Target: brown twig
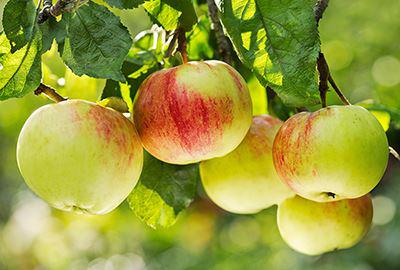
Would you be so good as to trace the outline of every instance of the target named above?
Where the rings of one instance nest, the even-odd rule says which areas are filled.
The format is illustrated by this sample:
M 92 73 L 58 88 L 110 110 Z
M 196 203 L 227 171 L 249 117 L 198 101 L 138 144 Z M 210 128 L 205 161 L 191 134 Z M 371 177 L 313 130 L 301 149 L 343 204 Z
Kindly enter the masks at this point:
M 326 100 L 326 96 L 328 89 L 329 91 L 328 81 L 330 74 L 329 68 L 322 52 L 320 52 L 317 61 L 317 67 L 319 74 L 319 90 L 320 94 L 321 102 L 323 108 L 327 106 Z M 315 6 L 314 12 L 315 14 L 315 18 L 317 25 L 318 25 L 321 18 L 322 18 L 323 14 L 327 7 L 329 2 L 329 0 L 318 0 Z
M 175 47 L 178 36 L 176 29 L 172 34 L 172 38 L 164 55 L 165 58 L 170 57 L 173 53 L 174 47 Z
M 328 83 L 329 74 L 330 74 L 328 65 L 327 64 L 325 60 L 324 62 L 324 56 L 320 51 L 317 61 L 317 67 L 319 74 L 319 90 L 321 99 L 322 107 L 326 107 L 326 95 L 329 88 Z
M 70 12 L 87 2 L 89 0 L 58 0 L 53 6 L 52 4 L 52 0 L 45 0 L 44 3 L 43 8 L 40 12 L 38 16 L 38 23 L 41 24 L 48 20 L 51 17 L 56 17 L 66 12 Z
M 319 53 L 319 56 L 317 60 L 317 66 L 319 73 L 320 82 L 319 83 L 319 87 L 322 105 L 324 107 L 326 107 L 326 93 L 328 90 L 328 81 L 332 87 L 335 91 L 343 103 L 347 105 L 351 105 L 349 101 L 344 95 L 335 82 L 330 73 L 329 67 L 323 53 Z
M 344 95 L 335 82 L 330 72 L 329 67 L 323 53 L 320 51 L 317 61 L 317 68 L 319 72 L 319 88 L 322 106 L 322 107 L 326 107 L 326 94 L 329 88 L 328 86 L 328 82 L 332 87 L 335 91 L 343 103 L 347 105 L 351 105 L 349 101 Z M 324 12 L 328 6 L 330 0 L 318 0 L 314 9 L 315 15 L 315 19 L 318 25 L 320 20 L 322 17 Z
M 319 23 L 319 22 L 321 19 L 323 15 L 323 14 L 328 6 L 329 2 L 329 0 L 318 0 L 315 6 L 314 12 L 315 14 L 315 18 L 318 25 Z
M 219 21 L 218 9 L 214 1 L 215 0 L 207 0 L 209 15 L 211 19 L 212 23 L 212 26 L 214 30 L 218 48 L 219 55 L 220 55 L 222 60 L 227 63 L 230 64 L 232 63 L 232 54 L 231 56 L 232 49 L 227 37 L 225 35 L 220 20 Z
M 183 61 L 183 63 L 187 63 L 188 62 L 187 47 L 186 33 L 184 29 L 185 28 L 180 27 L 176 30 L 177 32 L 178 44 L 177 51 L 179 51 L 181 53 Z
M 42 83 L 41 83 L 37 89 L 34 92 L 35 95 L 39 95 L 43 93 L 44 94 L 49 98 L 55 102 L 61 102 L 67 100 L 67 99 L 58 94 L 54 89 Z

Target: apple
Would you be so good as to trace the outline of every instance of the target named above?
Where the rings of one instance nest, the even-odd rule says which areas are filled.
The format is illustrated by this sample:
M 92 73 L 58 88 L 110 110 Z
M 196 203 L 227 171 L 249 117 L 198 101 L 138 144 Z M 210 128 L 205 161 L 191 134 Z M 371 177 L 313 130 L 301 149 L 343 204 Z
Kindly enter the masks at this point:
M 350 199 L 323 203 L 311 201 L 298 196 L 285 200 L 278 208 L 277 219 L 279 231 L 283 239 L 290 247 L 299 252 L 309 255 L 317 255 L 338 249 L 350 248 L 359 242 L 369 230 L 372 221 L 373 209 L 371 200 L 368 194 L 364 196 L 356 199 Z
M 28 186 L 40 197 L 57 209 L 90 214 L 105 214 L 117 207 L 129 194 L 136 184 L 141 173 L 143 161 L 143 149 L 138 135 L 132 122 L 127 119 L 119 112 L 88 102 L 80 100 L 69 100 L 54 104 L 46 105 L 35 111 L 24 124 L 18 140 L 17 149 L 17 160 L 20 171 Z
M 156 72 L 149 76 L 142 84 L 135 99 L 134 110 L 134 120 L 140 137 L 144 147 L 150 154 L 165 162 L 175 164 L 187 164 L 226 155 L 239 145 L 245 136 L 252 122 L 252 105 L 248 88 L 245 81 L 237 71 L 230 66 L 220 61 L 203 61 L 201 62 L 191 62 L 175 67 Z
M 304 112 L 294 115 L 283 124 L 276 136 L 273 147 L 273 158 L 275 167 L 281 179 L 289 185 L 295 193 L 311 200 L 323 202 L 360 197 L 370 192 L 378 183 L 384 174 L 388 160 L 388 142 L 384 130 L 376 118 L 367 110 L 361 107 L 349 105 L 350 106 L 331 106 L 312 113 Z
M 230 212 L 242 214 L 247 214 L 259 212 L 261 210 L 281 202 L 294 194 L 279 178 L 274 168 L 272 157 L 272 146 L 274 138 L 279 128 L 283 124 L 280 120 L 267 115 L 254 116 L 251 127 L 243 141 L 236 149 L 225 156 L 204 161 L 200 163 L 200 173 L 203 186 L 210 199 L 216 204 L 222 208 Z

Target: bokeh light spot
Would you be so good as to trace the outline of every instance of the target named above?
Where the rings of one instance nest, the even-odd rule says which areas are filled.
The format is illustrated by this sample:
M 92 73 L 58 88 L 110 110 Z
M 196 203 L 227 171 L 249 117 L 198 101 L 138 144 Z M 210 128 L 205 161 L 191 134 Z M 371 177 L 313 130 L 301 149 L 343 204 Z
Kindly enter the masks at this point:
M 323 50 L 328 60 L 329 65 L 330 69 L 335 70 L 340 70 L 345 68 L 349 66 L 351 63 L 353 59 L 353 53 L 350 47 L 345 43 L 339 40 L 334 40 L 330 41 L 325 43 L 327 44 L 322 44 Z
M 372 199 L 374 209 L 373 222 L 374 224 L 379 225 L 384 225 L 390 222 L 394 217 L 396 210 L 396 206 L 392 199 L 389 198 L 384 196 L 377 196 Z
M 57 80 L 57 84 L 60 86 L 65 86 L 66 81 L 65 78 L 60 78 Z
M 379 84 L 387 87 L 391 87 L 396 85 L 400 83 L 400 61 L 396 58 L 392 56 L 385 56 L 378 58 L 374 63 L 372 69 L 372 74 L 375 81 Z
M 248 250 L 254 247 L 257 243 L 260 238 L 261 229 L 259 224 L 254 218 L 246 217 L 242 217 L 235 220 L 228 228 L 228 236 L 231 243 L 239 248 L 244 250 Z

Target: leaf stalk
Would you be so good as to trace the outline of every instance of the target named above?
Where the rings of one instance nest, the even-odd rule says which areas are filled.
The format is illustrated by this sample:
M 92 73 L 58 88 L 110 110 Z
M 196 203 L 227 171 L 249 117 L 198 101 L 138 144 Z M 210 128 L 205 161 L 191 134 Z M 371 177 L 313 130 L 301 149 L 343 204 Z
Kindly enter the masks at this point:
M 44 94 L 50 99 L 57 103 L 59 102 L 66 101 L 67 99 L 63 97 L 55 91 L 56 90 L 52 88 L 42 83 L 41 83 L 37 89 L 34 92 L 35 95 L 39 95 L 43 93 Z

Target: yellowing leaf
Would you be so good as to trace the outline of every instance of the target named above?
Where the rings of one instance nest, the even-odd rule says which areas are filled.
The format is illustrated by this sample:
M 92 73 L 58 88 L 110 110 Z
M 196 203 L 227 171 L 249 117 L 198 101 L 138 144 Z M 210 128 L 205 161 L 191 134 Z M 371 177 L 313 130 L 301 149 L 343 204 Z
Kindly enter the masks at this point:
M 387 131 L 389 128 L 391 117 L 389 113 L 384 111 L 377 111 L 371 110 L 370 112 L 375 116 L 382 126 L 385 131 Z
M 253 76 L 248 82 L 248 86 L 249 88 L 253 106 L 253 115 L 255 115 L 266 114 L 267 112 L 268 102 L 267 104 L 266 89 L 259 82 L 257 78 Z
M 105 84 L 105 79 L 97 79 L 86 76 L 85 75 L 80 77 L 76 75 L 70 70 L 68 69 L 65 75 L 65 86 L 62 88 L 60 88 L 60 94 L 69 98 L 79 99 L 83 99 L 91 101 L 97 101 L 100 96 Z

